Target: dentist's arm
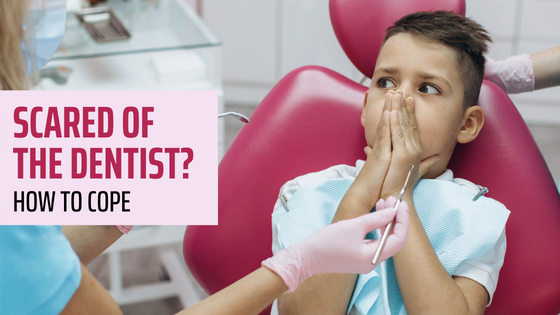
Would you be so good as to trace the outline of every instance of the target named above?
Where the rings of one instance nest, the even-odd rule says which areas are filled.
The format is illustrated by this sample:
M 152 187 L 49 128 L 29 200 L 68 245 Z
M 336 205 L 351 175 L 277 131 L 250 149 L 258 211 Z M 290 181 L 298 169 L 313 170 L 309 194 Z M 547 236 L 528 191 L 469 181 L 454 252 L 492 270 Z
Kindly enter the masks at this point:
M 72 248 L 79 258 L 82 264 L 86 266 L 103 252 L 123 235 L 122 230 L 113 225 L 108 226 L 63 226 L 62 231 L 71 244 Z
M 396 213 L 381 199 L 377 204 L 378 211 L 350 220 L 341 221 L 323 228 L 304 241 L 279 252 L 274 256 L 264 261 L 262 267 L 214 295 L 177 314 L 179 315 L 218 314 L 235 315 L 257 314 L 286 292 L 291 292 L 307 278 L 319 273 L 368 273 L 375 267 L 371 263 L 379 241 L 364 240 L 365 235 L 372 230 L 384 227 L 395 217 L 395 225 L 393 231 L 388 238 L 380 259 L 385 260 L 396 253 L 405 246 L 408 232 L 408 208 L 405 202 L 401 203 Z M 61 314 L 65 315 L 78 314 L 122 314 L 116 303 L 108 293 L 82 264 L 82 278 L 81 283 Z
M 560 85 L 560 46 L 547 50 L 532 54 L 524 54 L 510 57 L 503 60 L 496 60 L 486 57 L 484 79 L 489 80 L 496 84 L 509 94 L 513 94 L 531 91 Z

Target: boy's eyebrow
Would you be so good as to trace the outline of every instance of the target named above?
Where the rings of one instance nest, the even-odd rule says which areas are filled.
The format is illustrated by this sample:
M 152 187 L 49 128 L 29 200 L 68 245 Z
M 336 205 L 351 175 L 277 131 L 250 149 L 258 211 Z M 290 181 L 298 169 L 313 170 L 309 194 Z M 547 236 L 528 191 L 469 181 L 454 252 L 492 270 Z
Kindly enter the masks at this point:
M 376 71 L 375 69 L 376 74 L 378 72 L 382 72 L 390 74 L 394 74 L 399 72 L 398 68 L 394 67 L 384 67 L 380 68 L 379 67 Z
M 441 81 L 447 85 L 449 89 L 451 86 L 449 82 L 442 76 L 425 72 L 417 72 L 416 74 L 417 76 L 423 78 L 421 79 L 428 80 L 435 79 Z

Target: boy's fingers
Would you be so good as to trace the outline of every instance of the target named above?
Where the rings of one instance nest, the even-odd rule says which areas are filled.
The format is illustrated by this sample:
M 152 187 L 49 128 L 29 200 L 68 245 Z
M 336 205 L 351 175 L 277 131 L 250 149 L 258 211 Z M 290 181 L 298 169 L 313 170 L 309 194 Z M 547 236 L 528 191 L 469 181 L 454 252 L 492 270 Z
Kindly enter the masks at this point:
M 387 91 L 385 98 L 385 102 L 383 110 L 380 121 L 377 128 L 377 140 L 376 147 L 384 151 L 390 152 L 391 139 L 390 138 L 391 133 L 389 115 L 384 113 L 389 113 L 391 107 L 390 103 L 393 95 L 392 91 Z
M 378 138 L 379 144 L 379 149 L 381 149 L 383 153 L 384 152 L 390 152 L 391 150 L 391 132 L 390 119 L 390 115 L 388 111 L 384 112 L 383 111 L 382 119 L 382 123 L 381 128 L 377 131 L 380 133 Z
M 416 105 L 414 99 L 410 96 L 407 100 L 406 105 L 409 122 L 410 122 L 411 136 L 415 143 L 418 147 L 420 146 L 419 142 L 419 138 L 418 127 L 416 118 L 415 113 L 416 108 L 415 107 Z
M 421 161 L 419 167 L 419 178 L 420 178 L 426 174 L 433 166 L 433 165 L 439 161 L 440 161 L 440 158 L 438 154 L 431 156 Z
M 410 148 L 411 142 L 412 125 L 413 123 L 410 119 L 405 99 L 402 91 L 398 91 L 400 92 L 399 104 L 400 102 L 399 120 L 405 139 L 405 144 L 406 144 L 408 148 Z
M 397 92 L 393 93 L 390 102 L 391 100 L 391 110 L 395 110 L 400 111 L 401 109 L 401 105 L 399 97 L 399 95 L 402 99 L 402 91 L 395 91 Z
M 408 127 L 409 123 L 404 102 L 403 91 L 397 91 L 393 98 L 392 107 L 393 110 L 397 110 L 398 114 L 398 120 L 404 140 L 404 145 L 409 146 L 410 138 Z
M 393 110 L 392 110 L 390 114 L 390 122 L 391 138 L 393 146 L 393 151 L 399 150 L 398 151 L 405 149 L 405 141 L 403 131 L 399 121 L 398 112 L 399 111 Z M 397 149 L 399 146 L 400 150 Z
M 369 155 L 372 151 L 372 147 L 368 146 L 367 145 L 364 149 L 364 151 L 367 157 L 368 155 L 369 157 Z
M 395 94 L 391 90 L 386 93 L 384 106 L 383 108 L 383 112 L 388 111 L 390 112 L 391 110 L 391 105 L 393 94 Z
M 401 111 L 403 115 L 402 114 L 402 118 L 406 123 L 406 127 L 409 128 L 410 128 L 410 119 L 408 110 L 406 102 L 409 101 L 407 100 L 412 98 L 410 97 L 405 99 L 403 92 L 401 92 L 400 95 L 401 95 L 400 102 Z
M 415 103 L 414 98 L 410 97 L 408 97 L 406 101 L 406 106 L 408 118 L 409 119 L 411 123 L 411 127 L 414 129 L 417 129 L 415 113 L 416 108 L 415 107 L 416 104 Z
M 382 136 L 389 137 L 390 135 L 390 130 L 389 121 L 385 115 L 386 112 L 390 113 L 391 109 L 391 103 L 393 94 L 392 91 L 388 91 L 385 97 L 385 101 L 379 127 L 378 126 L 378 131 L 381 131 L 382 133 L 379 137 L 380 140 Z M 388 127 L 384 129 L 383 130 L 384 127 Z
M 394 93 L 391 98 L 391 112 L 396 111 L 400 114 L 398 115 L 401 116 L 403 115 L 400 113 L 402 109 L 401 103 L 402 97 L 402 93 L 401 91 L 397 91 L 397 93 Z M 399 119 L 401 119 L 400 116 Z
M 404 111 L 405 117 L 406 119 L 410 119 L 409 114 L 410 114 L 409 109 L 410 111 L 409 105 L 408 107 L 407 102 L 409 102 L 412 97 L 405 97 L 403 93 L 402 98 L 401 104 L 402 108 L 403 113 Z

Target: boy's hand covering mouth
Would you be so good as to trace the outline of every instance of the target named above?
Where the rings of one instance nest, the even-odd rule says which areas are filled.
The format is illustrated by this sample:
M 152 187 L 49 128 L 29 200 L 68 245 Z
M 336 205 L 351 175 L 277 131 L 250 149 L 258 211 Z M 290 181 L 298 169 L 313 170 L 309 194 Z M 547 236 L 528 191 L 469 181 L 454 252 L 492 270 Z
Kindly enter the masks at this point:
M 391 150 L 391 136 L 389 116 L 387 110 L 382 116 L 378 125 L 376 135 L 377 139 L 372 147 L 367 147 L 365 152 L 367 156 L 366 162 L 354 182 L 358 185 L 353 185 L 353 190 L 360 190 L 359 196 L 361 196 L 361 201 L 367 208 L 372 209 L 376 204 L 382 190 L 383 180 L 372 180 L 372 178 L 377 179 L 385 179 L 390 166 L 392 153 Z M 390 107 L 386 97 L 384 110 Z
M 383 116 L 389 116 L 389 122 L 391 137 L 392 151 L 390 165 L 384 181 L 380 197 L 385 199 L 390 196 L 397 197 L 404 183 L 411 166 L 415 166 L 412 172 L 406 191 L 405 197 L 412 197 L 413 189 L 415 185 L 421 177 L 425 175 L 436 162 L 440 160 L 439 155 L 433 155 L 421 161 L 422 152 L 415 113 L 415 103 L 413 97 L 404 98 L 402 91 L 391 91 L 387 92 L 385 103 Z

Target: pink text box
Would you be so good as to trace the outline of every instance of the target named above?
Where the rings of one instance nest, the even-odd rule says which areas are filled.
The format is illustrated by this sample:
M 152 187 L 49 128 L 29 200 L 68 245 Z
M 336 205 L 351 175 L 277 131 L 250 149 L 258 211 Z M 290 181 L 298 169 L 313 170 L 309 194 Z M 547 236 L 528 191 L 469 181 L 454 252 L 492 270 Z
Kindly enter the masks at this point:
M 218 107 L 218 91 L 1 91 L 0 96 L 0 225 L 60 224 L 65 225 L 99 224 L 114 225 L 217 225 Z M 32 168 L 36 173 L 32 179 Z

